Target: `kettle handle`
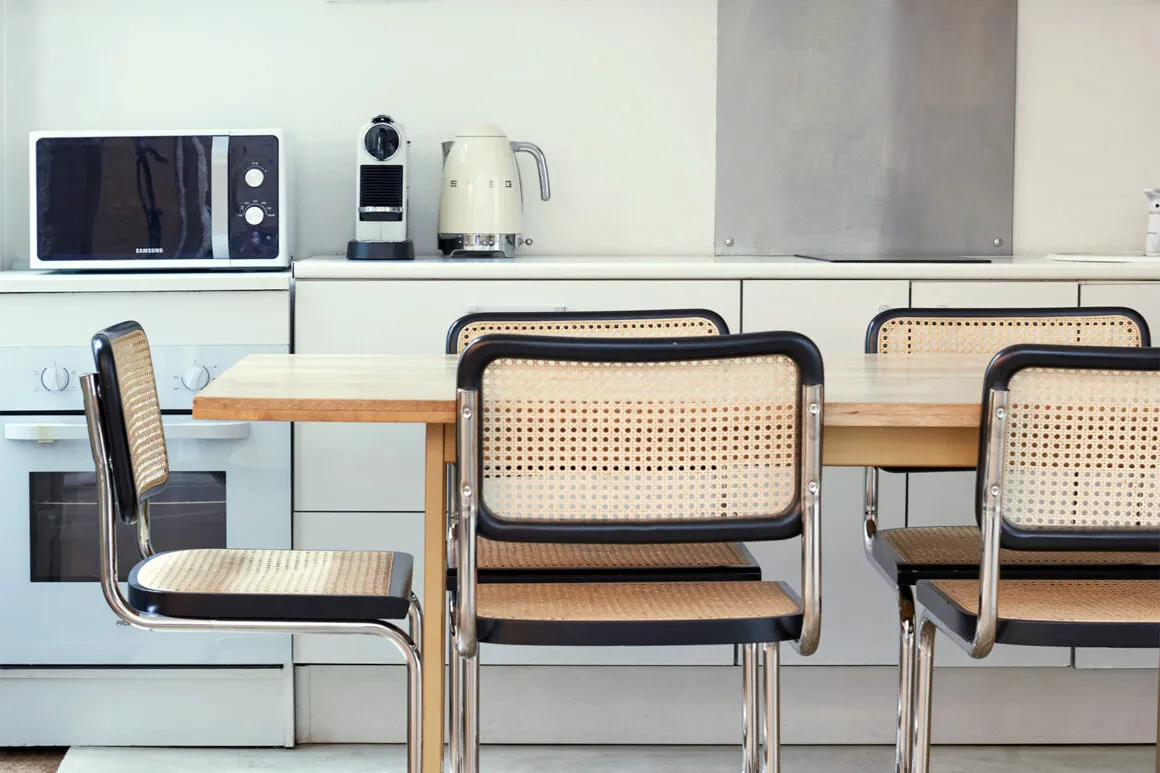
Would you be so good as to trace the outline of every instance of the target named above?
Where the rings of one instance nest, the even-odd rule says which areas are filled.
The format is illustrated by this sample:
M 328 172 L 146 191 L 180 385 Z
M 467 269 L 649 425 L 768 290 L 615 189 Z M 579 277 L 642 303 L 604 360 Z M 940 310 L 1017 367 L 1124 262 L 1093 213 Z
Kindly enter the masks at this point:
M 512 142 L 511 145 L 513 152 L 526 152 L 533 156 L 537 164 L 541 194 L 541 198 L 544 202 L 550 200 L 551 193 L 549 175 L 546 159 L 542 151 L 536 144 L 528 142 Z

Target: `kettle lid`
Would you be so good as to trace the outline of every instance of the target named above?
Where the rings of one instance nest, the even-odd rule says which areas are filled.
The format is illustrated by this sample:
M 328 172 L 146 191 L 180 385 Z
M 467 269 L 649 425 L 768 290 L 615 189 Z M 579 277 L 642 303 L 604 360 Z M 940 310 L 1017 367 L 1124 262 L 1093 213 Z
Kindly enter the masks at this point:
M 456 133 L 456 138 L 476 137 L 507 138 L 504 132 L 500 127 L 490 124 L 473 124 L 464 127 Z

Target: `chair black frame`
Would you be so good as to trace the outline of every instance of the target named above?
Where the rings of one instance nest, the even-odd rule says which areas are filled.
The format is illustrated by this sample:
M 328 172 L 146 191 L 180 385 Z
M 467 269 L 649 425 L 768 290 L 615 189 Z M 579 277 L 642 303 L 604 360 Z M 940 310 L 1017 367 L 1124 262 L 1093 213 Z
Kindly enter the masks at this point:
M 672 623 L 587 623 L 584 627 L 558 622 L 495 621 L 476 616 L 476 534 L 512 539 L 583 543 L 602 542 L 684 542 L 720 538 L 724 526 L 730 538 L 752 540 L 802 538 L 802 598 L 798 602 L 799 613 L 780 620 L 751 619 L 718 621 L 742 641 L 746 715 L 744 739 L 746 770 L 757 770 L 758 725 L 757 664 L 759 647 L 765 659 L 765 769 L 777 770 L 779 744 L 777 683 L 779 641 L 797 636 L 796 648 L 805 656 L 816 651 L 820 630 L 820 516 L 822 396 L 824 373 L 821 355 L 814 343 L 796 332 L 768 332 L 721 338 L 642 341 L 580 339 L 534 336 L 485 336 L 472 343 L 459 358 L 457 442 L 459 453 L 456 520 L 460 570 L 457 576 L 452 619 L 452 763 L 454 769 L 470 773 L 478 771 L 478 643 L 490 633 L 498 635 L 501 626 L 516 639 L 503 636 L 507 643 L 563 644 L 569 637 L 581 636 L 583 644 L 596 645 L 599 628 L 611 644 L 625 645 L 698 643 L 687 638 L 705 636 L 704 622 Z M 482 501 L 479 474 L 483 461 L 481 408 L 484 370 L 497 359 L 553 360 L 567 362 L 674 362 L 784 354 L 796 363 L 799 373 L 800 406 L 797 415 L 800 458 L 794 500 L 785 511 L 764 520 L 747 518 L 735 524 L 666 521 L 648 525 L 625 523 L 598 526 L 551 522 L 512 525 L 495 516 Z M 757 645 L 752 637 L 772 639 Z
M 974 658 L 984 658 L 996 643 L 1032 646 L 1152 648 L 1160 646 L 1160 623 L 1136 622 L 1090 622 L 1002 619 L 998 605 L 1001 572 L 1000 545 L 1016 550 L 1137 551 L 1160 552 L 1160 529 L 1134 530 L 1029 532 L 1009 526 L 1000 503 L 1005 495 L 1004 474 L 1005 421 L 1008 409 L 1008 388 L 1013 377 L 1026 368 L 1073 370 L 1160 372 L 1160 348 L 1050 346 L 1027 344 L 1005 348 L 992 359 L 984 378 L 979 464 L 976 480 L 976 516 L 982 532 L 982 554 L 978 572 L 979 604 L 974 614 L 959 607 L 938 591 L 932 581 L 924 580 L 917 584 L 917 599 L 926 607 L 918 630 L 916 692 L 911 714 L 903 719 L 913 730 L 912 755 L 915 773 L 927 773 L 929 766 L 934 645 L 938 627 Z M 1148 581 L 1160 583 L 1155 571 Z

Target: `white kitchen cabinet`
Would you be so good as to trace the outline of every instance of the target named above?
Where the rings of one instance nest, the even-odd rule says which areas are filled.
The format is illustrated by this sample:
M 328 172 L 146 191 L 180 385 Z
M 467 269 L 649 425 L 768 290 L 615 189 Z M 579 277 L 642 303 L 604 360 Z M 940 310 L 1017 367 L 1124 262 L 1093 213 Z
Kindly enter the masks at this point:
M 823 627 L 819 650 L 810 658 L 800 658 L 790 647 L 783 650 L 785 663 L 820 665 L 881 665 L 897 663 L 897 596 L 865 556 L 862 533 L 863 469 L 828 467 L 823 470 L 822 529 L 823 559 Z M 866 326 L 879 311 L 907 305 L 909 287 L 906 281 L 745 281 L 743 288 L 743 332 L 784 329 L 798 331 L 812 338 L 825 357 L 863 354 Z M 792 540 L 774 543 L 754 543 L 749 546 L 762 563 L 765 578 L 787 580 L 800 591 L 800 541 Z M 880 490 L 881 528 L 902 527 L 905 521 L 905 476 L 884 476 Z
M 740 325 L 740 281 L 406 281 L 372 282 L 302 280 L 296 284 L 295 351 L 302 354 L 346 353 L 434 354 L 444 351 L 446 333 L 455 320 L 469 312 L 494 311 L 624 310 L 703 307 L 721 313 L 733 331 Z M 295 510 L 300 511 L 398 512 L 423 510 L 422 426 L 297 424 L 295 428 Z
M 983 307 L 1073 307 L 1077 305 L 1077 285 L 1073 282 L 913 282 L 912 287 L 912 305 L 917 307 L 976 308 Z M 913 474 L 908 476 L 908 526 L 931 526 L 976 524 L 974 505 L 975 471 Z M 1065 648 L 996 647 L 984 661 L 973 660 L 952 643 L 936 648 L 936 664 L 941 665 L 982 665 L 987 666 L 1048 665 L 1067 666 L 1070 662 L 1071 651 Z
M 1100 306 L 1125 306 L 1133 309 L 1143 316 L 1150 330 L 1153 347 L 1160 345 L 1160 281 L 1155 282 L 1109 283 L 1085 283 L 1080 286 L 1080 304 L 1085 307 Z
M 1138 282 L 1134 283 L 1095 283 L 1081 285 L 1080 294 L 1081 306 L 1127 306 L 1139 312 L 1144 318 L 1150 329 L 1153 347 L 1157 345 L 1160 334 L 1160 282 Z M 1075 651 L 1075 667 L 1080 668 L 1155 668 L 1160 654 L 1156 649 L 1102 649 L 1082 648 Z

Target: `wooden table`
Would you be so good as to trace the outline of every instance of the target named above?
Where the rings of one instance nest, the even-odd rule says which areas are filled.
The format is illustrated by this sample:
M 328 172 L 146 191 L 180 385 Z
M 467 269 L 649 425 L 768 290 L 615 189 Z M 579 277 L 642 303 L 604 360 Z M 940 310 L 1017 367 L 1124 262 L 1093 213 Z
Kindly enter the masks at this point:
M 444 652 L 445 620 L 442 613 L 446 579 L 444 463 L 455 461 L 455 356 L 374 356 L 251 355 L 228 369 L 193 399 L 194 419 L 313 422 L 385 422 L 426 424 L 424 586 L 428 611 L 424 633 L 423 650 L 430 664 L 424 671 L 423 765 L 425 773 L 441 773 L 443 745 L 444 669 L 430 661 L 434 654 Z M 977 457 L 982 376 L 989 358 L 959 355 L 868 357 L 826 359 L 823 457 L 828 466 L 974 467 Z

